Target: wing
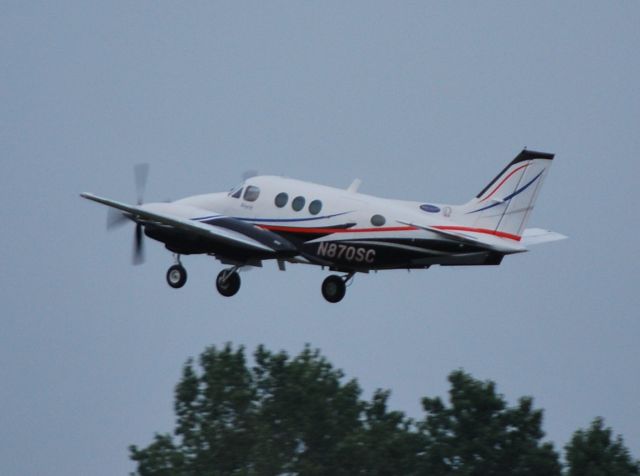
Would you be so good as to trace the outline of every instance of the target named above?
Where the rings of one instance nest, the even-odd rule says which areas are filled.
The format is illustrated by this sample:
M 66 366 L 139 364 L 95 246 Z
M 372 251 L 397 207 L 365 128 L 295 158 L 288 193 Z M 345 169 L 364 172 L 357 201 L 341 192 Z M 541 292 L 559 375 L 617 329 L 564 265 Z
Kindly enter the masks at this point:
M 291 254 L 297 250 L 292 244 L 277 234 L 254 227 L 238 220 L 220 215 L 204 223 L 175 215 L 154 210 L 150 210 L 145 206 L 133 206 L 120 202 L 101 197 L 88 193 L 81 193 L 82 197 L 122 211 L 137 221 L 143 221 L 147 224 L 155 224 L 167 226 L 198 236 L 202 237 L 225 246 L 230 246 L 242 249 L 248 252 L 263 254 Z M 219 221 L 227 226 L 217 226 L 215 221 Z M 232 230 L 229 226 L 230 222 L 234 225 Z

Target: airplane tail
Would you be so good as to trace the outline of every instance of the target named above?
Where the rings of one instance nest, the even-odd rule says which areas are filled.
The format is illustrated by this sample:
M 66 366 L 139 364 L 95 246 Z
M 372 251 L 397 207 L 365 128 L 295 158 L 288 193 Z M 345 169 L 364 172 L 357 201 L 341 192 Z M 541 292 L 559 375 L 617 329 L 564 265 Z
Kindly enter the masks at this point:
M 496 236 L 520 240 L 544 179 L 551 165 L 554 154 L 533 151 L 524 149 L 472 200 L 458 208 L 456 220 L 467 226 L 495 231 Z

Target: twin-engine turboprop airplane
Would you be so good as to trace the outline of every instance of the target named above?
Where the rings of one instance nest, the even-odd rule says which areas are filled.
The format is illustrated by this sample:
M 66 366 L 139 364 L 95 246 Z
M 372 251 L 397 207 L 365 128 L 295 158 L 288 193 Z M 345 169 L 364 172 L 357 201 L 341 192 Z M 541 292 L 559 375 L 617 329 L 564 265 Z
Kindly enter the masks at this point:
M 111 207 L 108 222 L 109 227 L 127 220 L 136 222 L 134 263 L 141 262 L 143 234 L 164 244 L 175 256 L 175 263 L 167 272 L 167 283 L 174 288 L 181 288 L 187 280 L 187 273 L 180 260 L 180 255 L 207 254 L 230 266 L 219 273 L 216 282 L 217 289 L 224 297 L 236 294 L 240 287 L 239 268 L 247 266 L 261 267 L 263 260 L 276 260 L 280 269 L 285 270 L 285 262 L 318 265 L 340 273 L 328 276 L 322 283 L 322 294 L 327 301 L 335 303 L 344 297 L 347 284 L 356 273 L 375 270 L 427 268 L 431 266 L 499 265 L 505 255 L 527 251 L 527 246 L 566 238 L 561 234 L 539 229 L 524 229 L 554 155 L 525 149 L 514 159 L 474 198 L 461 206 L 385 199 L 358 193 L 359 179 L 345 190 L 276 176 L 253 176 L 229 192 L 198 195 L 167 203 L 142 203 L 140 191 L 146 182 L 147 168 L 138 166 L 136 170 L 139 192 L 138 206 L 134 206 L 86 193 L 80 196 Z

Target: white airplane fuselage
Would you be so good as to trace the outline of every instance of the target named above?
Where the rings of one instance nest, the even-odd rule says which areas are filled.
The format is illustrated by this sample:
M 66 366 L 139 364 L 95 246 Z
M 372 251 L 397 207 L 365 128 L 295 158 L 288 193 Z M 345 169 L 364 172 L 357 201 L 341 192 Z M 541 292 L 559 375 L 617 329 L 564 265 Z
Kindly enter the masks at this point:
M 220 216 L 233 218 L 279 234 L 300 245 L 308 264 L 324 265 L 339 270 L 365 271 L 370 269 L 423 268 L 433 264 L 499 264 L 500 252 L 505 254 L 526 251 L 515 239 L 512 243 L 503 243 L 504 239 L 496 239 L 491 230 L 468 227 L 466 231 L 484 235 L 487 240 L 496 242 L 497 249 L 493 251 L 467 243 L 458 243 L 424 228 L 437 227 L 443 230 L 459 230 L 462 226 L 455 221 L 457 206 L 387 199 L 298 180 L 273 176 L 259 176 L 246 180 L 238 197 L 233 197 L 233 193 L 214 193 L 192 196 L 169 203 L 154 203 L 141 206 L 152 211 L 177 215 L 184 218 L 212 224 L 220 221 Z M 258 197 L 251 202 L 243 198 L 247 187 L 255 187 L 259 192 Z M 287 200 L 281 208 L 274 203 L 277 195 L 283 193 L 287 195 Z M 293 201 L 300 196 L 305 202 L 299 210 L 293 210 Z M 320 208 L 311 214 L 310 206 L 315 200 Z M 419 208 L 427 204 L 429 211 Z

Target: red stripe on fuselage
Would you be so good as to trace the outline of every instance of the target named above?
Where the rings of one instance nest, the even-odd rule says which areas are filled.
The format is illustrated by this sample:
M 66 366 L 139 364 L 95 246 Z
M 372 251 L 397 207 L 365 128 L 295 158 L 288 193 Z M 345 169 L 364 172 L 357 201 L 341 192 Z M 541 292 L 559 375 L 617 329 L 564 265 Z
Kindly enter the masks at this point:
M 490 229 L 479 228 L 460 226 L 434 226 L 434 228 L 445 231 L 464 231 L 485 234 L 496 236 L 502 238 L 510 239 L 516 241 L 520 241 L 521 237 L 517 235 Z
M 281 232 L 311 234 L 355 233 L 374 232 L 413 231 L 421 229 L 413 226 L 383 227 L 369 228 L 354 228 L 350 229 L 294 227 L 274 225 L 263 225 L 256 225 L 270 231 Z M 464 231 L 491 235 L 516 241 L 520 241 L 521 237 L 517 235 L 489 229 L 460 226 L 434 226 L 434 228 L 446 231 Z
M 481 200 L 480 200 L 479 204 L 487 200 L 496 193 L 505 182 L 514 174 L 520 170 L 527 167 L 530 164 L 526 164 L 517 168 L 507 175 L 497 186 L 491 193 Z

